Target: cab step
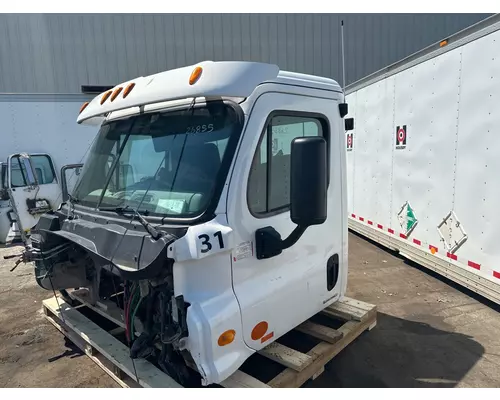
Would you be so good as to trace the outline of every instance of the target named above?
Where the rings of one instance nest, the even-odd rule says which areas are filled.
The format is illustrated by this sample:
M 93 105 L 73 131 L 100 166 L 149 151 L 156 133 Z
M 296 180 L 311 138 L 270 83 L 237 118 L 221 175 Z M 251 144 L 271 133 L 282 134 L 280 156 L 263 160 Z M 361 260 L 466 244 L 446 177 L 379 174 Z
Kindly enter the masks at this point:
M 365 331 L 373 329 L 377 322 L 377 310 L 375 305 L 347 297 L 324 310 L 249 358 L 237 372 L 217 386 L 229 388 L 296 388 L 318 378 L 325 370 L 333 358 Z M 58 296 L 43 301 L 43 310 L 46 318 L 122 387 L 146 387 L 181 388 L 179 384 L 153 364 L 143 359 L 131 360 L 128 348 L 120 339 L 123 334 L 123 325 L 121 316 L 116 313 L 111 302 L 106 306 L 99 304 L 93 306 L 75 293 L 72 297 L 79 301 L 80 305 L 73 307 Z M 113 314 L 113 319 L 109 320 L 109 311 Z

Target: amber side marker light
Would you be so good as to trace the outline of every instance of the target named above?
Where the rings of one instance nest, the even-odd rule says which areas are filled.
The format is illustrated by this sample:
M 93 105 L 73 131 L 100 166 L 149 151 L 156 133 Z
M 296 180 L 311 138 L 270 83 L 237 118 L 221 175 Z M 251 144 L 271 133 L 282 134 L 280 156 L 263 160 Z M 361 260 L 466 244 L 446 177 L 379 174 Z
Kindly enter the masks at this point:
M 111 95 L 112 93 L 112 91 L 109 91 L 105 93 L 102 97 L 100 101 L 100 103 L 102 106 Z
M 257 324 L 256 324 L 251 333 L 251 336 L 252 340 L 257 340 L 262 338 L 266 333 L 268 329 L 268 324 L 266 321 L 262 321 Z
M 448 40 L 446 39 L 444 40 L 442 40 L 439 44 L 440 47 L 443 47 L 447 45 L 448 44 Z
M 198 66 L 192 72 L 189 79 L 189 84 L 192 85 L 196 83 L 198 81 L 202 74 L 203 70 L 202 68 Z
M 79 113 L 80 115 L 84 110 L 89 104 L 89 102 L 85 102 L 81 107 Z
M 128 85 L 127 86 L 123 92 L 123 98 L 126 98 L 135 86 L 135 83 L 131 83 Z
M 122 87 L 118 87 L 113 93 L 111 97 L 110 101 L 113 102 L 123 89 Z
M 220 336 L 218 340 L 218 345 L 222 347 L 223 346 L 227 345 L 233 342 L 236 334 L 235 330 L 228 330 L 223 333 Z

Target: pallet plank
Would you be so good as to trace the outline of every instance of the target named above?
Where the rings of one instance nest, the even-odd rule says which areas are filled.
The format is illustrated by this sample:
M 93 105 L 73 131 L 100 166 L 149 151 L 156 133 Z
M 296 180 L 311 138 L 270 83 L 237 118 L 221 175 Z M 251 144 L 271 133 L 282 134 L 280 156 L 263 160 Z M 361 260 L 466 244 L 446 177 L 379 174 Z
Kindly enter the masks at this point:
M 114 380 L 123 388 L 139 388 L 140 386 L 128 376 L 121 379 L 113 373 L 113 369 L 115 366 L 101 354 L 93 350 L 89 351 L 88 344 L 80 337 L 70 330 L 65 330 L 58 321 L 49 314 L 45 316 L 45 318 L 83 352 L 90 358 Z
M 322 314 L 327 315 L 331 317 L 336 317 L 347 321 L 351 320 L 362 321 L 366 316 L 367 312 L 365 311 L 339 301 L 321 311 Z
M 348 305 L 365 311 L 366 312 L 370 311 L 375 307 L 377 307 L 375 305 L 358 300 L 348 297 L 344 297 L 344 298 L 341 302 Z
M 269 388 L 269 386 L 263 382 L 239 370 L 238 370 L 222 382 L 219 384 L 225 388 Z
M 368 313 L 366 317 L 363 321 L 348 321 L 338 330 L 344 333 L 344 337 L 335 344 L 324 342 L 320 343 L 307 353 L 314 360 L 311 364 L 303 370 L 299 372 L 292 369 L 288 368 L 279 374 L 268 383 L 269 386 L 277 388 L 294 388 L 299 387 L 321 370 L 324 366 L 349 344 L 353 341 L 372 325 L 376 317 L 376 308 Z
M 112 335 L 112 336 L 116 336 L 121 334 L 125 332 L 125 329 L 123 327 L 119 326 L 109 331 L 108 333 Z
M 143 359 L 132 360 L 129 355 L 129 349 L 110 334 L 88 319 L 78 311 L 73 309 L 63 300 L 54 297 L 43 301 L 43 306 L 45 307 L 67 327 L 89 344 L 130 377 L 135 380 L 135 369 L 139 378 L 138 383 L 143 387 L 157 387 L 178 388 L 183 387 L 166 374 L 161 371 L 149 362 Z
M 89 296 L 88 291 L 84 290 L 75 291 L 69 292 L 69 296 L 74 299 L 82 303 L 94 311 L 107 318 L 117 325 L 124 328 L 125 326 L 123 312 L 116 304 L 110 301 L 99 302 L 95 305 L 92 305 L 89 301 Z
M 267 346 L 263 349 L 258 353 L 272 360 L 281 364 L 286 367 L 291 368 L 297 371 L 301 371 L 313 362 L 312 358 L 306 354 L 302 353 L 298 351 L 281 344 L 277 342 L 274 342 Z
M 332 344 L 335 343 L 343 337 L 343 333 L 335 329 L 322 325 L 314 323 L 310 321 L 306 321 L 297 327 L 296 330 L 303 333 Z

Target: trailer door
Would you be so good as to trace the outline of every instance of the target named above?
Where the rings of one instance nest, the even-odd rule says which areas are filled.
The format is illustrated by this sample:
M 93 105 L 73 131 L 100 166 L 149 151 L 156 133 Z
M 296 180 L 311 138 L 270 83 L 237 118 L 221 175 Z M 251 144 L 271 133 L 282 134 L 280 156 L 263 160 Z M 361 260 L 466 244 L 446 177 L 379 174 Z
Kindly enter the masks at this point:
M 17 216 L 17 221 L 22 234 L 28 234 L 38 221 L 40 215 L 57 207 L 61 201 L 62 195 L 57 179 L 53 162 L 50 156 L 46 154 L 31 154 L 22 153 L 11 155 L 8 160 L 8 188 L 11 204 Z

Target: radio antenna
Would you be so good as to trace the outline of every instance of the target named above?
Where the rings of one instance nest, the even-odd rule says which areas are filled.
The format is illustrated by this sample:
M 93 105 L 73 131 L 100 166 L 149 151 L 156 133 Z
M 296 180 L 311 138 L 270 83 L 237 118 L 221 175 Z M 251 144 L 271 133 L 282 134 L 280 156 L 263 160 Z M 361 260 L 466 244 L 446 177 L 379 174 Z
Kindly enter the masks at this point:
M 341 20 L 341 49 L 342 55 L 341 53 L 342 63 L 342 88 L 344 95 L 344 103 L 345 101 L 345 87 L 346 83 L 345 74 L 345 61 L 344 42 L 344 22 L 345 21 Z

